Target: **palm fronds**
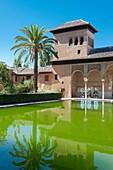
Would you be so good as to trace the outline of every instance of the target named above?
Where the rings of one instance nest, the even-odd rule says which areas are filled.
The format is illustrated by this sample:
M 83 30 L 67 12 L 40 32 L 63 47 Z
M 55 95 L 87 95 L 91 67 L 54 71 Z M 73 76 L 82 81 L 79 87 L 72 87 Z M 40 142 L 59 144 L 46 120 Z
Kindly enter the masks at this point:
M 34 91 L 37 92 L 37 82 L 38 64 L 38 58 L 40 55 L 42 59 L 43 56 L 43 62 L 46 62 L 48 60 L 50 64 L 50 61 L 49 56 L 53 55 L 53 56 L 57 57 L 57 53 L 55 51 L 54 47 L 52 45 L 57 42 L 56 41 L 54 38 L 50 38 L 44 34 L 47 32 L 43 26 L 40 30 L 39 30 L 37 25 L 31 25 L 30 29 L 26 26 L 22 29 L 19 30 L 25 35 L 21 36 L 16 36 L 14 40 L 16 44 L 16 45 L 11 48 L 11 50 L 14 50 L 14 55 L 17 54 L 18 54 L 18 60 L 19 62 L 24 55 L 25 57 L 25 62 L 30 61 L 30 62 L 34 62 Z

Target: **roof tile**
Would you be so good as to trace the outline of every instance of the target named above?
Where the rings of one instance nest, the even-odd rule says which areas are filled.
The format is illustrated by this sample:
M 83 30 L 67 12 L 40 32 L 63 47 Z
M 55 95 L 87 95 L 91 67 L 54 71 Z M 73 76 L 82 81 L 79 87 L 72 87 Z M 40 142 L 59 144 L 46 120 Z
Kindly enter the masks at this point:
M 26 68 L 18 67 L 20 68 L 15 69 L 17 68 L 14 68 L 13 73 L 17 74 L 18 75 L 31 75 L 32 74 L 33 76 L 34 72 L 34 69 L 32 68 Z M 39 73 L 46 72 L 52 72 L 52 67 L 51 66 L 47 66 L 45 67 L 39 67 Z

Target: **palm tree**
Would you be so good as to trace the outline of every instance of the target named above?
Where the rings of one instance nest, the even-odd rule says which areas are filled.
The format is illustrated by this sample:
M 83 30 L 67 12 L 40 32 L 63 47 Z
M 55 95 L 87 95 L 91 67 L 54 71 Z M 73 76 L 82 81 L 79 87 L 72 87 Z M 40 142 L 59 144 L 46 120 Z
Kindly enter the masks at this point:
M 43 52 L 44 53 L 40 55 L 40 66 L 42 67 L 46 67 L 44 66 L 50 65 L 50 60 L 51 60 L 53 56 L 52 53 L 49 53 L 48 50 L 46 50 Z
M 19 62 L 18 59 L 14 58 L 13 66 L 17 68 L 20 67 L 22 67 L 22 61 L 20 60 Z
M 31 25 L 30 29 L 26 26 L 25 25 L 23 29 L 20 29 L 21 32 L 24 33 L 24 36 L 16 36 L 15 39 L 15 43 L 17 43 L 16 45 L 11 48 L 11 50 L 15 50 L 14 54 L 16 54 L 19 50 L 20 52 L 18 56 L 18 60 L 21 60 L 22 57 L 25 56 L 25 61 L 26 63 L 29 59 L 30 62 L 34 62 L 34 91 L 37 92 L 37 86 L 38 64 L 38 60 L 39 54 L 40 56 L 45 55 L 45 57 L 49 57 L 47 55 L 47 51 L 50 54 L 55 55 L 53 56 L 57 57 L 57 53 L 55 51 L 54 47 L 52 45 L 57 41 L 53 38 L 50 38 L 44 34 L 47 32 L 43 26 L 40 30 L 39 30 L 37 25 Z
M 29 139 L 26 138 L 24 134 L 23 136 L 23 140 L 20 141 L 15 130 L 14 135 L 16 142 L 16 147 L 14 143 L 14 145 L 12 145 L 13 151 L 8 153 L 11 155 L 11 156 L 18 159 L 18 161 L 13 161 L 12 164 L 22 170 L 30 169 L 31 170 L 41 170 L 43 166 L 51 166 L 54 164 L 54 160 L 52 156 L 53 154 L 54 149 L 57 147 L 57 143 L 53 142 L 55 143 L 51 146 L 51 139 L 48 133 L 48 131 L 47 129 L 45 133 L 45 129 L 41 128 L 39 128 L 40 132 L 40 135 L 37 135 L 37 117 L 36 113 L 34 112 L 35 114 L 33 114 L 33 128 L 32 133 Z M 39 137 L 37 142 L 37 136 Z
M 29 60 L 28 62 L 24 63 L 23 67 L 25 68 L 29 68 L 30 64 Z

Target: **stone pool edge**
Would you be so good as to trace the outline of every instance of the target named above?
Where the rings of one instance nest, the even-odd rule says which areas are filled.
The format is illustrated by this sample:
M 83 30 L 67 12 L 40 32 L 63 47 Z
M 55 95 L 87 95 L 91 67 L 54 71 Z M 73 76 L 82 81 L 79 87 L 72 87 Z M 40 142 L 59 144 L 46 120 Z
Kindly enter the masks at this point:
M 29 105 L 36 104 L 50 103 L 54 102 L 65 101 L 69 100 L 76 101 L 85 100 L 98 101 L 103 102 L 101 101 L 113 103 L 113 99 L 104 99 L 90 98 L 62 98 L 58 100 L 41 101 L 35 102 L 20 103 L 12 104 L 4 105 L 0 105 L 0 108 L 5 108 L 19 106 Z
M 96 101 L 98 101 L 103 102 L 101 101 L 105 102 L 108 102 L 113 103 L 113 99 L 106 99 L 92 98 L 61 98 L 61 101 L 71 100 L 74 101 L 87 100 Z
M 19 106 L 30 105 L 34 104 L 38 104 L 49 103 L 61 101 L 61 99 L 57 100 L 55 100 L 43 101 L 34 102 L 20 103 L 12 104 L 4 105 L 0 105 L 0 108 L 5 108 Z

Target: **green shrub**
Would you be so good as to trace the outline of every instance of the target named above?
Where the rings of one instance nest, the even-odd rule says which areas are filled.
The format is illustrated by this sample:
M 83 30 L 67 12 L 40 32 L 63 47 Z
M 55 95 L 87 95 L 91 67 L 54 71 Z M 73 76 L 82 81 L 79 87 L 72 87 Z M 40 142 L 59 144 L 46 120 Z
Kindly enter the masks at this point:
M 56 100 L 61 98 L 61 94 L 59 93 L 45 93 L 43 94 L 20 94 L 4 95 L 0 95 L 0 103 L 1 105 L 6 104 L 22 103 L 29 102 L 45 101 L 50 100 Z
M 10 84 L 10 85 L 5 87 L 0 93 L 1 94 L 12 94 L 17 93 L 17 91 L 14 85 L 13 87 L 13 84 Z
M 33 80 L 25 80 L 23 83 L 25 87 L 27 92 L 28 92 L 32 91 L 33 92 L 34 85 Z
M 3 89 L 0 93 L 1 94 L 20 94 L 29 92 L 33 92 L 33 86 L 34 88 L 33 81 L 31 80 L 26 80 L 22 83 L 24 84 L 14 84 L 13 86 L 13 83 L 11 83 Z
M 17 95 L 18 94 L 20 94 L 24 93 L 26 88 L 25 87 L 23 84 L 15 84 L 14 86 L 16 90 Z

